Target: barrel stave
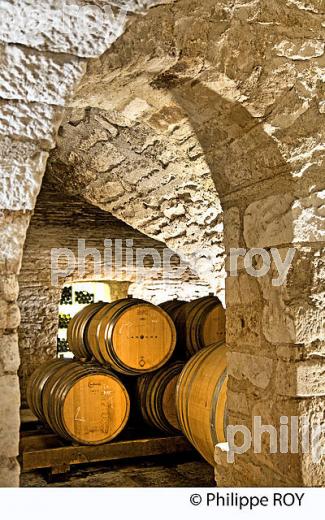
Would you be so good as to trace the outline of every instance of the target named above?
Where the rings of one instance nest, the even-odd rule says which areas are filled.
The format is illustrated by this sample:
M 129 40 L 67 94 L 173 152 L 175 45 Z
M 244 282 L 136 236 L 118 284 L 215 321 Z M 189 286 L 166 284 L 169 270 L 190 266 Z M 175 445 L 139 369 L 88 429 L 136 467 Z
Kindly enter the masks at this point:
M 184 365 L 182 362 L 176 362 L 152 374 L 147 374 L 140 377 L 137 382 L 137 388 L 136 392 L 141 414 L 145 422 L 150 426 L 158 429 L 166 433 L 177 433 L 180 429 L 177 419 L 176 404 L 176 385 L 178 377 Z
M 176 399 L 178 418 L 182 431 L 193 445 L 210 464 L 214 465 L 214 449 L 216 444 L 225 441 L 226 393 L 227 378 L 226 373 L 226 347 L 222 342 L 200 350 L 185 366 L 179 378 L 177 386 L 177 395 Z

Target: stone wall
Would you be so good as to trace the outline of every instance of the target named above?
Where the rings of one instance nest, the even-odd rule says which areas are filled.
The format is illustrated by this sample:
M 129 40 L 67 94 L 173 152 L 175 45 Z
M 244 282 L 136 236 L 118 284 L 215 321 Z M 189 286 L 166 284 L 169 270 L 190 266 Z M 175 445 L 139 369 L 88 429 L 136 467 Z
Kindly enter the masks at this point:
M 169 278 L 162 268 L 154 273 L 150 272 L 151 260 L 149 256 L 144 257 L 145 272 L 138 270 L 136 263 L 136 255 L 141 251 L 145 254 L 153 250 L 163 259 L 165 245 L 142 234 L 104 211 L 90 205 L 78 198 L 58 193 L 43 185 L 27 234 L 19 280 L 20 293 L 18 303 L 21 314 L 21 322 L 19 330 L 20 367 L 19 371 L 22 406 L 26 406 L 26 385 L 31 373 L 41 363 L 56 356 L 56 341 L 58 329 L 58 308 L 63 284 L 73 281 L 91 280 L 120 281 L 130 282 L 129 294 L 156 303 L 175 297 L 190 299 L 208 294 L 211 288 L 197 277 L 190 269 L 185 267 L 179 275 L 174 271 L 177 264 L 176 254 L 171 257 L 173 277 Z M 96 248 L 98 257 L 89 254 L 85 259 L 84 274 L 76 264 L 69 274 L 60 276 L 57 283 L 52 277 L 55 271 L 50 269 L 53 249 L 68 248 L 78 260 L 78 239 L 85 239 L 85 248 Z M 106 271 L 104 253 L 105 247 L 104 240 L 121 241 L 122 269 L 117 265 L 118 257 L 113 247 L 112 263 Z M 125 255 L 131 239 L 134 264 L 127 269 Z M 64 255 L 62 254 L 58 262 L 62 270 L 64 265 Z

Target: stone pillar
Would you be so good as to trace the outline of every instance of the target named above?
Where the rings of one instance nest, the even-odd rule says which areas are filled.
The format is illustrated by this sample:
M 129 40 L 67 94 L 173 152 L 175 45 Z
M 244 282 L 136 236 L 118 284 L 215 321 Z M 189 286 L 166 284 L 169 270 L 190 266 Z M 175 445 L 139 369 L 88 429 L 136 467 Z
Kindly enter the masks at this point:
M 19 468 L 15 458 L 18 453 L 19 431 L 19 411 L 20 397 L 17 371 L 19 364 L 18 339 L 17 330 L 20 320 L 20 313 L 16 304 L 18 293 L 17 275 L 20 269 L 23 246 L 32 211 L 40 186 L 49 150 L 54 144 L 54 138 L 62 112 L 61 106 L 73 82 L 77 80 L 83 72 L 83 67 L 77 58 L 56 56 L 50 53 L 45 54 L 13 45 L 0 45 L 0 52 L 2 64 L 0 75 L 0 149 L 0 180 L 1 184 L 0 207 L 0 232 L 2 244 L 0 262 L 0 301 L 2 318 L 0 324 L 0 377 L 1 399 L 0 426 L 0 486 L 18 486 Z M 71 74 L 66 85 L 60 76 L 65 72 Z
M 19 467 L 16 461 L 16 457 L 18 453 L 19 431 L 19 408 L 20 402 L 19 383 L 17 375 L 17 371 L 19 364 L 18 339 L 17 331 L 20 315 L 16 302 L 18 293 L 18 285 L 14 265 L 10 273 L 8 264 L 6 271 L 3 268 L 0 277 L 0 393 L 1 397 L 0 418 L 0 487 L 17 486 L 19 477 Z M 6 215 L 6 217 L 10 219 L 10 216 Z
M 44 165 L 47 154 L 39 149 L 36 143 L 27 141 L 15 134 L 21 130 L 18 114 L 13 115 L 17 106 L 17 102 L 7 102 L 6 131 L 12 136 L 8 137 L 2 136 L 0 123 L 0 179 L 1 183 L 0 210 L 0 231 L 1 241 L 0 264 L 0 305 L 1 309 L 0 330 L 0 381 L 1 393 L 0 422 L 0 486 L 18 486 L 19 468 L 15 458 L 18 453 L 19 431 L 19 413 L 20 397 L 17 371 L 19 364 L 18 337 L 17 330 L 20 320 L 20 312 L 16 303 L 18 295 L 18 284 L 17 277 L 21 264 L 22 250 L 29 221 L 37 190 L 37 180 Z M 21 123 L 23 120 L 23 113 L 20 113 Z M 12 109 L 11 118 L 9 107 Z M 30 125 L 33 126 L 33 118 Z M 6 113 L 2 112 L 4 118 Z
M 231 425 L 245 425 L 252 433 L 254 417 L 260 416 L 262 424 L 276 427 L 278 441 L 275 453 L 270 453 L 269 434 L 263 434 L 260 450 L 251 448 L 241 455 L 236 455 L 234 464 L 226 463 L 226 453 L 220 447 L 216 449 L 216 479 L 219 485 L 232 486 L 317 486 L 325 484 L 324 457 L 317 450 L 317 424 L 324 423 L 324 397 L 325 393 L 324 368 L 325 315 L 324 294 L 324 225 L 325 221 L 324 206 L 325 192 L 317 188 L 313 190 L 298 182 L 293 190 L 270 195 L 248 203 L 239 198 L 234 206 L 234 199 L 225 212 L 225 232 L 228 257 L 226 289 L 227 309 L 227 330 L 229 383 L 228 388 L 229 421 Z M 284 260 L 290 248 L 294 249 L 294 256 L 287 273 L 280 284 L 277 280 L 279 276 L 276 265 L 273 259 L 267 273 L 259 277 L 249 274 L 242 258 L 238 261 L 239 269 L 238 276 L 230 276 L 230 248 L 246 248 L 265 248 L 266 252 Z M 289 429 L 289 453 L 280 453 L 287 448 L 279 445 L 281 417 L 288 417 Z M 304 422 L 309 425 L 310 435 L 314 434 L 314 445 L 305 453 L 301 444 L 304 431 Z M 298 421 L 298 450 L 290 439 L 292 422 Z M 256 257 L 255 270 L 262 267 L 261 257 Z M 241 446 L 243 439 L 242 434 L 237 434 L 236 443 Z

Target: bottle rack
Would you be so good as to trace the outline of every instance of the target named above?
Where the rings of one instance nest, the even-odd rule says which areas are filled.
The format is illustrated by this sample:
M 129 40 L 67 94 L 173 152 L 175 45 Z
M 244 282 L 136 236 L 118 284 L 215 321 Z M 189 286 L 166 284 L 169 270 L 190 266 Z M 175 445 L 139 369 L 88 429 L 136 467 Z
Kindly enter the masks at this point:
M 85 306 L 95 301 L 95 294 L 86 290 L 75 289 L 72 285 L 63 287 L 59 307 L 59 323 L 57 341 L 57 353 L 59 357 L 71 357 L 72 355 L 69 348 L 67 340 L 67 330 L 68 324 L 72 317 Z

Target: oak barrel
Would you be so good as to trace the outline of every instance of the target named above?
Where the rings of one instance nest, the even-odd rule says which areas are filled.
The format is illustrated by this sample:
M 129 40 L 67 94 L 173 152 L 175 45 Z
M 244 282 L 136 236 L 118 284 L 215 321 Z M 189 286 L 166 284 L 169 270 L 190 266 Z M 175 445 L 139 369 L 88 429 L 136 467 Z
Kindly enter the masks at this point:
M 67 339 L 70 350 L 72 351 L 77 359 L 81 359 L 83 358 L 88 359 L 92 357 L 90 349 L 87 343 L 87 338 L 86 334 L 87 328 L 91 319 L 97 311 L 106 304 L 102 302 L 89 304 L 85 307 L 75 315 L 73 317 L 69 322 L 67 330 Z
M 187 302 L 183 300 L 179 300 L 175 298 L 176 299 L 166 301 L 159 304 L 159 307 L 169 314 L 173 321 L 176 321 L 178 313 L 184 304 L 188 303 Z
M 165 364 L 173 354 L 176 342 L 176 332 L 174 324 L 168 314 L 157 306 L 140 299 L 127 298 L 106 304 L 97 311 L 90 320 L 86 332 L 86 343 L 93 356 L 98 362 L 111 365 L 115 370 L 128 375 L 137 375 L 156 370 Z
M 167 433 L 173 433 L 181 431 L 178 421 L 176 407 L 176 389 L 178 378 L 185 364 L 179 361 L 166 366 L 152 374 L 147 374 L 140 377 L 137 382 L 137 387 L 136 391 L 138 404 L 143 418 L 147 424 L 160 430 Z
M 159 305 L 167 311 L 173 320 L 176 328 L 178 340 L 177 347 L 178 352 L 185 351 L 185 357 L 189 357 L 193 355 L 202 348 L 220 341 L 225 341 L 225 311 L 220 300 L 215 296 L 210 295 L 186 303 L 176 300 L 165 302 Z
M 71 360 L 54 360 L 41 365 L 32 375 L 28 383 L 27 398 L 30 409 L 37 417 L 63 438 L 83 444 L 95 445 L 110 441 L 122 431 L 128 420 L 130 409 L 130 400 L 126 389 L 118 377 L 109 370 L 94 363 L 83 363 Z
M 164 302 L 158 305 L 169 315 L 173 322 L 176 328 L 176 344 L 173 359 L 181 360 L 185 360 L 189 357 L 187 352 L 186 347 L 181 329 L 178 323 L 177 319 L 182 308 L 187 302 L 182 300 L 179 300 L 175 298 L 175 299 Z
M 187 362 L 178 379 L 176 401 L 179 424 L 184 434 L 193 445 L 210 464 L 214 465 L 214 450 L 216 443 L 225 442 L 226 420 L 226 387 L 227 383 L 226 362 L 226 344 L 221 343 L 209 346 L 201 350 Z

